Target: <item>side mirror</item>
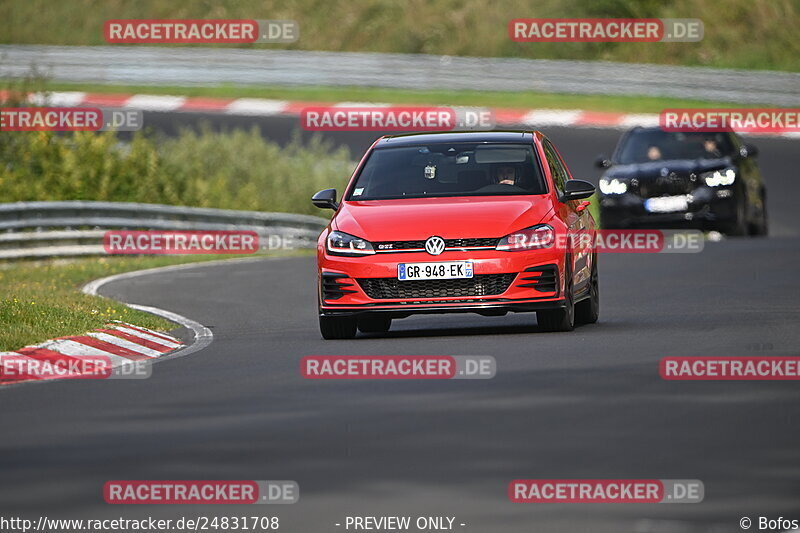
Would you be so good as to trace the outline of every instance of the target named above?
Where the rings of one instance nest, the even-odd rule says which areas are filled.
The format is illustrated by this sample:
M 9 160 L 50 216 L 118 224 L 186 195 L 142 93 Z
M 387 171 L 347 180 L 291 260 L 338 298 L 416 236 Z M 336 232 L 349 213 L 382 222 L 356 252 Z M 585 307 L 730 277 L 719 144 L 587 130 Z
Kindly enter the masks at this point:
M 595 161 L 595 166 L 602 169 L 611 167 L 612 165 L 611 161 L 603 154 L 599 154 Z
M 314 194 L 311 199 L 313 204 L 314 205 L 319 208 L 338 210 L 339 204 L 336 200 L 336 189 L 325 189 Z
M 566 181 L 564 193 L 559 197 L 559 201 L 563 203 L 574 200 L 588 198 L 594 194 L 596 189 L 591 183 L 581 180 L 574 179 Z
M 758 155 L 758 150 L 756 146 L 748 143 L 746 143 L 741 146 L 739 153 L 742 158 L 747 158 L 754 157 Z

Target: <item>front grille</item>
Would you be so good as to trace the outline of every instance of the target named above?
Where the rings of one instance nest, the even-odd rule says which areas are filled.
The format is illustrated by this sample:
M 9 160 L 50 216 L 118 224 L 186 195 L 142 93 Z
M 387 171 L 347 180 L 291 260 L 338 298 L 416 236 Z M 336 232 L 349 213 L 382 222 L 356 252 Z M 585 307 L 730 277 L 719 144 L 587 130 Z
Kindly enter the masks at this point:
M 668 176 L 645 180 L 639 180 L 638 186 L 632 187 L 633 191 L 638 193 L 640 197 L 647 198 L 658 197 L 664 195 L 679 195 L 691 193 L 696 187 L 696 182 L 692 180 L 690 176 Z
M 496 247 L 499 239 L 495 238 L 466 238 L 464 239 L 446 239 L 445 242 L 447 248 L 460 248 L 483 247 Z
M 558 269 L 555 264 L 527 268 L 523 273 L 519 281 L 526 281 L 516 286 L 531 288 L 539 292 L 556 292 L 558 281 Z
M 373 299 L 447 298 L 499 295 L 506 291 L 516 276 L 515 272 L 505 274 L 488 274 L 476 275 L 472 278 L 465 279 L 400 281 L 395 278 L 371 278 L 357 279 L 359 284 L 367 295 Z
M 476 248 L 483 247 L 496 247 L 499 240 L 498 238 L 461 238 L 459 239 L 445 239 L 445 245 L 446 249 Z M 389 251 L 418 249 L 424 249 L 425 245 L 425 240 L 407 240 L 405 241 L 394 241 L 374 242 L 375 248 L 378 252 L 385 251 Z

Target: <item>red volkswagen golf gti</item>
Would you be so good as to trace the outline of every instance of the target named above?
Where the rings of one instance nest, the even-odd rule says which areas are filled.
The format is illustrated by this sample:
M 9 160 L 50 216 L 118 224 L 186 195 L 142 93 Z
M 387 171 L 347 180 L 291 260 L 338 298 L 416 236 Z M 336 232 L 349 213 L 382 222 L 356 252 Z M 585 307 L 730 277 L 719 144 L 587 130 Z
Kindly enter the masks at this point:
M 393 320 L 415 314 L 471 312 L 497 317 L 510 312 L 536 312 L 539 328 L 548 331 L 571 331 L 577 323 L 596 323 L 599 311 L 598 270 L 593 244 L 596 226 L 584 200 L 594 193 L 593 184 L 573 179 L 554 145 L 540 132 L 502 132 L 428 133 L 381 137 L 369 148 L 354 173 L 339 203 L 335 189 L 322 190 L 311 199 L 316 207 L 332 209 L 336 212 L 318 240 L 318 296 L 320 332 L 325 339 L 353 338 L 358 330 L 366 333 L 387 332 Z

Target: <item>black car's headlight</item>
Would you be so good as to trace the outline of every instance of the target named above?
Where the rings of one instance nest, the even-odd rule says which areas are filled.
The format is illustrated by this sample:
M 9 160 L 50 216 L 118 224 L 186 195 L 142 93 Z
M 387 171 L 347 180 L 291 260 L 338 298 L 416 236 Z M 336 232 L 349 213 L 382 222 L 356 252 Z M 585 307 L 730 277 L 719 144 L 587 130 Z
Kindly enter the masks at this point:
M 711 187 L 728 186 L 734 183 L 736 176 L 736 170 L 733 168 L 725 168 L 727 169 L 717 170 L 700 174 L 700 176 L 706 184 Z
M 364 239 L 339 231 L 331 231 L 326 240 L 327 250 L 331 255 L 352 256 L 359 256 L 375 254 L 374 248 L 370 242 Z
M 627 192 L 628 186 L 626 182 L 622 180 L 615 178 L 611 179 L 603 178 L 599 180 L 599 187 L 601 192 L 606 195 L 617 194 L 623 194 Z
M 495 250 L 504 251 L 520 251 L 545 248 L 552 246 L 555 240 L 555 232 L 553 228 L 546 224 L 542 224 L 517 231 L 502 238 L 498 243 Z

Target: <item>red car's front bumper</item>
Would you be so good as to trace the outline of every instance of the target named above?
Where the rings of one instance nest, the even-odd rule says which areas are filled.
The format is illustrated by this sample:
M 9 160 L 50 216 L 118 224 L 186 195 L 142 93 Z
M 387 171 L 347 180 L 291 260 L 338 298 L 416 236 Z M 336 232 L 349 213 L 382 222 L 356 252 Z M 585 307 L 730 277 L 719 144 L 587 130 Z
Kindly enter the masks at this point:
M 468 251 L 448 251 L 436 256 L 415 252 L 383 253 L 361 257 L 344 257 L 329 255 L 321 246 L 318 252 L 318 292 L 320 315 L 349 315 L 367 313 L 386 313 L 398 317 L 424 313 L 474 312 L 485 314 L 501 314 L 511 311 L 533 311 L 564 307 L 563 290 L 564 254 L 554 248 L 521 252 L 504 252 L 492 250 Z M 474 278 L 459 280 L 397 281 L 398 263 L 441 262 L 448 261 L 473 261 Z

